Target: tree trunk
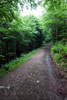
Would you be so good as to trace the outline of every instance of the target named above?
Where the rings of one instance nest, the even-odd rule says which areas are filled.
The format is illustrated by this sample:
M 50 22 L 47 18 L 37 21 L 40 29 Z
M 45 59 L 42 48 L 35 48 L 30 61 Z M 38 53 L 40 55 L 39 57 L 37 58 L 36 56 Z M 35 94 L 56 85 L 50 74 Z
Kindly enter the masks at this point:
M 57 20 L 57 15 L 56 17 L 56 41 L 58 41 L 58 26 L 57 23 L 58 25 Z

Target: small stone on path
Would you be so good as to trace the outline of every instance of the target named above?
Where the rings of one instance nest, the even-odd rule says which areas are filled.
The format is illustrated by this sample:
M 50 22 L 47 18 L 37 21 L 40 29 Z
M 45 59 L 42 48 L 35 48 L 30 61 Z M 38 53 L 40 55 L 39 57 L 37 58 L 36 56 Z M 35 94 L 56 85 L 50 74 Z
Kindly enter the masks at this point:
M 39 79 L 38 81 L 37 79 L 37 83 L 40 83 Z

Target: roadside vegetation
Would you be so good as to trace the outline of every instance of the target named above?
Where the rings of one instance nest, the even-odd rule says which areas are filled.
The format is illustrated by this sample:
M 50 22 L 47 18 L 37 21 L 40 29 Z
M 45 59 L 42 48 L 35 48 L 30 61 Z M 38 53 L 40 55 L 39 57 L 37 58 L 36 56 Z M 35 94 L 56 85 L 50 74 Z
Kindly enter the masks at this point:
M 35 8 L 39 3 L 40 5 L 42 0 L 38 2 L 35 1 L 37 0 L 27 0 L 29 1 L 24 0 L 24 2 L 21 1 L 23 0 L 1 0 L 0 3 L 0 72 L 2 76 L 3 72 L 4 74 L 6 69 L 7 71 L 13 69 L 17 66 L 18 66 L 24 62 L 29 52 L 33 53 L 31 51 L 41 47 L 43 45 L 48 43 L 51 44 L 52 49 L 52 54 L 54 58 L 55 58 L 59 65 L 65 67 L 63 68 L 67 68 L 67 1 L 65 0 L 64 1 L 60 0 L 43 0 L 43 7 L 46 11 L 46 13 L 42 13 L 44 14 L 39 18 L 37 18 L 32 15 L 27 16 L 23 17 L 20 16 L 20 10 L 18 4 L 23 8 L 26 3 L 26 6 L 28 9 L 28 5 L 27 4 L 29 4 L 31 8 Z M 26 52 L 26 56 L 21 57 L 21 53 L 23 55 L 25 55 Z
M 40 20 L 41 20 L 41 23 L 44 35 L 44 42 L 52 44 L 51 45 L 52 55 L 54 58 L 55 60 L 56 58 L 57 63 L 64 68 L 67 68 L 67 13 L 66 15 L 67 11 L 67 1 L 65 0 L 64 1 L 60 0 L 45 0 L 43 6 L 44 6 L 46 10 L 46 14 L 43 14 Z
M 0 76 L 4 75 L 6 72 L 14 70 L 16 68 L 22 64 L 24 64 L 27 60 L 28 59 L 40 49 L 39 47 L 38 49 L 36 49 L 26 54 L 21 54 L 21 56 L 20 57 L 15 59 L 16 60 L 13 60 L 7 64 L 3 65 L 2 66 L 0 69 Z
M 30 1 L 32 0 L 22 2 L 22 0 L 4 0 L 0 1 L 0 74 L 2 77 L 2 73 L 3 74 L 7 71 L 13 70 L 14 69 L 21 64 L 23 64 L 26 60 L 28 58 L 39 49 L 36 48 L 40 48 L 42 46 L 43 38 L 42 30 L 40 26 L 39 19 L 38 19 L 32 15 L 27 16 L 23 17 L 20 16 L 20 10 L 18 5 L 23 8 L 25 4 L 28 6 L 27 4 L 29 4 L 31 8 L 32 8 L 36 7 L 39 2 L 36 3 L 35 1 Z
M 67 43 L 65 44 L 61 44 L 61 42 L 57 42 L 59 43 L 55 43 L 55 44 L 52 48 L 52 55 L 56 60 L 58 64 L 62 67 L 67 68 Z

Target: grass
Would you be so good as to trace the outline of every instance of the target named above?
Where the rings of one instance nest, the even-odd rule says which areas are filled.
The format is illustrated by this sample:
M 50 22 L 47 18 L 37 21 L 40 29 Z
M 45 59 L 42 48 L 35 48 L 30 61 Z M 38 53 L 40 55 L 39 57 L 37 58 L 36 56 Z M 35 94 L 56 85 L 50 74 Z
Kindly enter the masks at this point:
M 11 71 L 18 67 L 22 64 L 24 64 L 27 60 L 29 58 L 39 50 L 40 48 L 37 49 L 32 51 L 26 54 L 22 54 L 21 57 L 17 58 L 14 60 L 13 60 L 7 64 L 3 65 L 1 69 L 0 70 L 0 77 L 4 75 L 6 72 Z M 7 69 L 8 69 L 8 70 L 7 71 Z

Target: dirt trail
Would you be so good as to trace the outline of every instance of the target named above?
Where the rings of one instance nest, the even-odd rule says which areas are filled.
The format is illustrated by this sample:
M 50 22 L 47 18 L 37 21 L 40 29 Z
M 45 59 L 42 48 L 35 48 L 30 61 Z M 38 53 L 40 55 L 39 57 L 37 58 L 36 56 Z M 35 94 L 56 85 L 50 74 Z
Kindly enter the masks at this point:
M 0 80 L 0 100 L 63 100 L 58 94 L 57 88 L 58 84 L 57 76 L 56 75 L 54 70 L 54 66 L 53 66 L 50 54 L 49 46 L 45 46 L 47 47 L 41 49 L 35 54 L 24 64 L 13 71 L 8 73 L 3 77 Z

